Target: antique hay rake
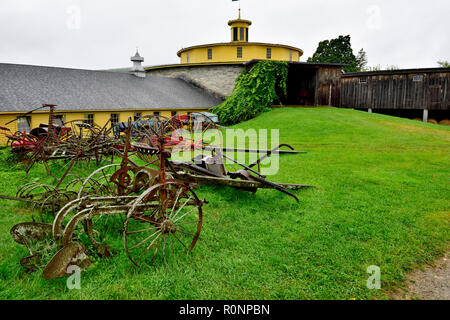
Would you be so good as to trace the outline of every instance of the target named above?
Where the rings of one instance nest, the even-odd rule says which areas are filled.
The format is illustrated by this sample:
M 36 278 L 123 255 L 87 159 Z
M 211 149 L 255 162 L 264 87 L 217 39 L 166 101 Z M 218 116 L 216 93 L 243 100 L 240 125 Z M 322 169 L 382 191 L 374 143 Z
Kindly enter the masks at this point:
M 25 223 L 14 226 L 11 233 L 15 241 L 28 247 L 30 256 L 22 259 L 21 264 L 29 270 L 42 258 L 41 254 L 30 249 L 32 242 L 50 239 L 60 248 L 43 270 L 43 276 L 47 279 L 65 276 L 69 265 L 75 265 L 85 269 L 90 263 L 90 255 L 95 254 L 106 257 L 112 256 L 112 248 L 106 243 L 104 235 L 113 227 L 122 233 L 122 245 L 129 259 L 136 265 L 146 262 L 151 264 L 157 259 L 166 259 L 167 255 L 182 251 L 189 252 L 194 248 L 199 238 L 203 223 L 203 205 L 209 202 L 197 196 L 194 189 L 202 184 L 223 185 L 254 192 L 259 188 L 272 188 L 299 199 L 289 191 L 309 187 L 308 185 L 283 184 L 269 182 L 256 168 L 263 159 L 277 153 L 298 153 L 287 145 L 282 145 L 272 150 L 231 150 L 236 151 L 256 152 L 264 155 L 249 166 L 233 161 L 241 170 L 228 172 L 223 160 L 227 158 L 224 152 L 230 151 L 203 138 L 213 131 L 220 136 L 220 130 L 212 120 L 199 125 L 159 116 L 151 116 L 136 122 L 129 121 L 124 127 L 127 134 L 121 164 L 109 164 L 93 171 L 83 182 L 76 196 L 63 204 L 55 216 L 52 224 L 32 223 Z M 194 157 L 192 163 L 170 160 L 175 153 L 186 153 L 190 155 L 197 150 L 211 155 Z M 139 165 L 129 158 L 133 151 L 144 164 Z M 287 147 L 292 150 L 280 150 L 281 147 Z

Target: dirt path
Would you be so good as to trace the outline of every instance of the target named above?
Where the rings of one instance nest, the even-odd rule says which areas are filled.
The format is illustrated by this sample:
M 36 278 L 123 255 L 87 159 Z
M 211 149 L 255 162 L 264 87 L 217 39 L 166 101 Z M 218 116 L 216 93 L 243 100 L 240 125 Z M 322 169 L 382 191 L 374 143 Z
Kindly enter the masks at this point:
M 400 289 L 391 295 L 392 299 L 401 300 L 419 299 L 424 300 L 450 300 L 450 256 L 448 252 L 444 257 L 437 261 L 435 267 L 426 267 L 424 271 L 418 270 L 409 274 L 406 284 L 407 291 L 402 290 Z

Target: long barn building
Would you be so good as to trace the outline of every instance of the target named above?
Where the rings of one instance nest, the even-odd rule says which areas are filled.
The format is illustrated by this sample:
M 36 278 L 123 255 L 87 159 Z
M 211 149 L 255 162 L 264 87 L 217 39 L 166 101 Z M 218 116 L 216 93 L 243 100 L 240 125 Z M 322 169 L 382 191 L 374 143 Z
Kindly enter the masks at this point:
M 341 78 L 340 102 L 340 106 L 344 108 L 364 109 L 369 111 L 413 118 L 421 117 L 426 123 L 431 117 L 438 120 L 448 119 L 450 107 L 450 68 L 430 68 L 428 69 L 410 69 L 387 71 L 368 72 L 343 74 Z

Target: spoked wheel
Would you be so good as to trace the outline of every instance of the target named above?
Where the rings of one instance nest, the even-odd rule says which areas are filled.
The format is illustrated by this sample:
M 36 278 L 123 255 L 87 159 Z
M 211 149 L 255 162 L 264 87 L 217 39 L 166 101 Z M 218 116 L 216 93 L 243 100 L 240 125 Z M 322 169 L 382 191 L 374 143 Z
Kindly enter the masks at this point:
M 57 212 L 58 211 L 68 202 L 76 198 L 77 196 L 78 195 L 74 192 L 68 191 L 56 191 L 46 196 L 48 197 L 41 199 L 40 210 L 42 212 L 47 212 L 51 213 L 53 217 L 54 217 Z
M 78 197 L 82 197 L 87 195 L 98 196 L 112 196 L 117 195 L 117 185 L 112 182 L 111 178 L 116 171 L 120 168 L 120 164 L 110 164 L 112 165 L 107 165 L 100 168 L 91 173 L 84 181 L 78 193 Z
M 187 252 L 193 249 L 199 237 L 202 226 L 202 207 L 203 201 L 199 200 L 196 194 L 186 185 L 177 181 L 168 181 L 164 183 L 155 185 L 144 192 L 133 204 L 129 211 L 124 225 L 123 242 L 126 253 L 132 262 L 137 265 L 144 261 L 152 264 L 158 255 L 164 259 L 169 251 L 173 253 L 181 251 Z

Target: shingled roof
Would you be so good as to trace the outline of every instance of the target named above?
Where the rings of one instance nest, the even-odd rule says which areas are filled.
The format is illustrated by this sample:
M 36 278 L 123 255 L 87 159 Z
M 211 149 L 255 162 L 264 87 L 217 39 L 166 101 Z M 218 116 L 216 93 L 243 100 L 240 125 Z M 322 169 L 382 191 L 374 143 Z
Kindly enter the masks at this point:
M 58 110 L 68 111 L 87 110 L 144 109 L 180 109 L 207 108 L 218 105 L 221 101 L 204 91 L 180 79 L 157 77 L 149 76 L 145 78 L 139 78 L 131 74 L 105 71 L 98 71 L 14 64 L 6 64 L 0 63 L 0 112 L 23 112 L 40 106 L 45 103 L 58 105 Z

